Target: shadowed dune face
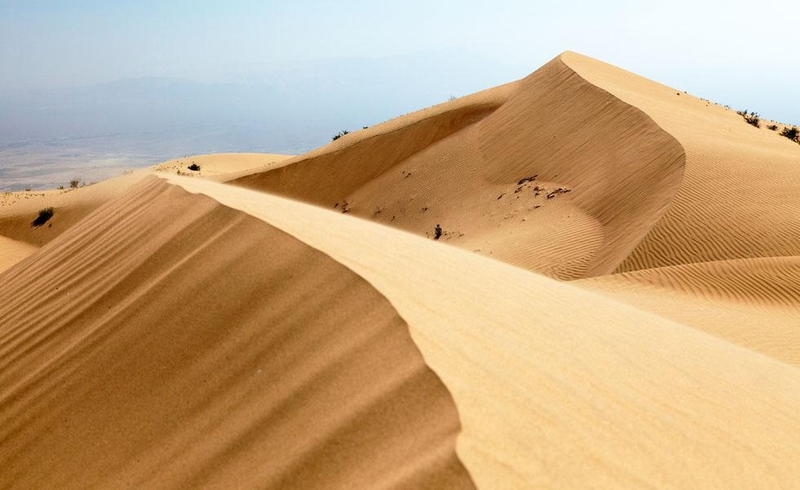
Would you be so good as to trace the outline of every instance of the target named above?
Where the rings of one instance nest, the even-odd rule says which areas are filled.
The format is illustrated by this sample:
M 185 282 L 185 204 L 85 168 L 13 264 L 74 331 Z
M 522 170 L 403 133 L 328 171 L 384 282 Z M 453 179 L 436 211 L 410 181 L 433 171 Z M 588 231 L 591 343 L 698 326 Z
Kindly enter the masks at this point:
M 633 249 L 666 210 L 681 181 L 685 156 L 681 145 L 640 110 L 623 102 L 580 77 L 558 57 L 522 81 L 518 90 L 502 107 L 481 123 L 480 142 L 483 177 L 487 182 L 513 184 L 522 176 L 537 174 L 541 180 L 557 182 L 571 189 L 570 197 L 576 213 L 586 213 L 600 226 L 592 228 L 581 226 L 571 227 L 569 214 L 548 229 L 538 225 L 537 233 L 546 233 L 554 246 L 565 250 L 572 244 L 583 243 L 581 267 L 560 275 L 569 278 L 610 273 Z M 594 234 L 599 238 L 590 242 L 587 237 Z M 514 240 L 526 241 L 525 235 Z M 536 249 L 527 252 L 536 256 Z
M 279 169 L 238 179 L 236 184 L 276 193 L 350 213 L 425 236 L 432 236 L 436 224 L 443 226 L 445 242 L 565 280 L 611 272 L 629 253 L 665 211 L 681 180 L 684 152 L 676 140 L 658 127 L 646 114 L 585 81 L 557 58 L 520 82 L 451 103 L 456 108 L 396 129 L 379 131 L 371 137 L 357 140 L 348 146 L 331 145 L 325 150 L 296 160 Z
M 800 147 L 775 132 L 750 126 L 735 112 L 596 60 L 566 52 L 562 57 L 565 63 L 590 82 L 643 111 L 680 142 L 687 152 L 683 178 L 668 209 L 612 275 L 580 284 L 618 300 L 681 322 L 787 363 L 797 365 L 800 361 L 800 312 L 798 290 L 798 258 L 800 254 L 800 201 L 796 196 L 800 183 Z
M 313 153 L 307 158 L 292 161 L 289 165 L 275 170 L 243 177 L 236 182 L 246 187 L 259 188 L 324 206 L 332 205 L 343 200 L 371 181 L 417 153 L 483 118 L 498 106 L 487 101 L 471 105 L 461 106 L 445 112 L 437 113 L 375 137 L 367 137 L 355 144 L 338 149 L 344 141 L 327 152 L 319 154 Z
M 580 282 L 564 283 L 471 253 L 314 206 L 253 191 L 195 179 L 166 176 L 172 182 L 191 192 L 200 192 L 261 219 L 316 248 L 359 274 L 385 296 L 409 325 L 410 334 L 429 364 L 452 394 L 462 423 L 456 451 L 479 488 L 791 488 L 798 479 L 797 459 L 800 454 L 800 389 L 800 370 L 691 328 L 580 289 Z
M 425 363 L 409 336 L 407 325 L 385 299 L 357 275 L 320 252 L 254 218 L 151 177 L 118 200 L 110 202 L 32 256 L 0 275 L 0 464 L 3 481 L 18 488 L 155 487 L 252 488 L 465 488 L 472 482 L 454 453 L 459 418 L 449 393 Z
M 679 141 L 686 150 L 686 167 L 683 180 L 668 211 L 641 243 L 618 268 L 618 272 L 711 261 L 800 255 L 800 200 L 796 196 L 800 183 L 800 146 L 765 128 L 758 129 L 745 123 L 735 111 L 714 105 L 605 63 L 572 53 L 567 53 L 561 57 L 578 73 L 589 81 L 642 110 Z

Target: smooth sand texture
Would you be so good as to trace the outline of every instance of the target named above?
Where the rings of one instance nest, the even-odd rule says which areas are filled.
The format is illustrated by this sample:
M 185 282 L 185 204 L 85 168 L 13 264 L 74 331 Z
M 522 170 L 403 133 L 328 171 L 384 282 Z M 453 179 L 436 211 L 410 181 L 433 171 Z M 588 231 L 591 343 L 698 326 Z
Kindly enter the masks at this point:
M 751 128 L 736 113 L 575 53 L 564 53 L 525 79 L 413 113 L 352 134 L 301 157 L 219 155 L 183 158 L 76 191 L 7 196 L 0 209 L 0 252 L 26 242 L 30 255 L 0 274 L 0 488 L 796 488 L 800 477 L 800 279 L 795 182 L 800 174 L 800 146 L 768 130 Z M 52 227 L 31 229 L 30 221 L 43 206 L 55 206 Z M 203 175 L 185 176 L 192 160 L 201 165 Z M 431 240 L 437 222 L 444 230 L 439 241 Z
M 406 322 L 426 361 L 453 394 L 462 424 L 457 453 L 480 488 L 608 487 L 769 488 L 794 486 L 800 476 L 800 417 L 800 370 L 689 328 L 542 276 L 385 227 L 375 228 L 365 221 L 251 191 L 233 189 L 209 182 L 184 179 L 178 183 L 189 191 L 200 192 L 264 220 L 325 253 L 363 277 L 391 302 Z
M 698 328 L 795 366 L 800 366 L 800 257 L 778 257 L 772 258 L 729 260 L 650 269 L 583 280 L 577 284 L 638 307 Z
M 0 236 L 0 272 L 4 271 L 16 263 L 38 250 L 38 247 L 22 242 L 10 239 L 6 237 Z
M 385 298 L 351 271 L 303 243 L 255 219 L 151 178 L 122 198 L 109 203 L 43 249 L 4 274 L 0 292 L 0 458 L 2 487 L 31 488 L 164 488 L 315 488 L 390 487 L 429 488 L 468 487 L 471 480 L 454 453 L 459 418 L 449 393 L 423 361 L 403 321 Z

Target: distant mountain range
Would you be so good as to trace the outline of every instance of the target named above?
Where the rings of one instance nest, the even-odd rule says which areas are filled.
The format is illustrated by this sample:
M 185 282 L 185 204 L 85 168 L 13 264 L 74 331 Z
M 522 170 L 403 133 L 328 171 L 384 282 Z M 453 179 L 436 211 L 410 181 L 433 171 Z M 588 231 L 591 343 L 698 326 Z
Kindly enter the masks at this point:
M 258 124 L 279 128 L 289 126 L 301 131 L 307 128 L 308 148 L 325 142 L 327 135 L 346 128 L 354 129 L 446 100 L 451 95 L 463 95 L 524 75 L 525 69 L 515 73 L 511 67 L 477 58 L 474 54 L 443 52 L 373 59 L 347 58 L 265 66 L 232 68 L 230 72 L 215 74 L 211 83 L 179 78 L 144 77 L 124 79 L 90 86 L 0 94 L 0 145 L 22 142 L 186 129 L 194 127 Z

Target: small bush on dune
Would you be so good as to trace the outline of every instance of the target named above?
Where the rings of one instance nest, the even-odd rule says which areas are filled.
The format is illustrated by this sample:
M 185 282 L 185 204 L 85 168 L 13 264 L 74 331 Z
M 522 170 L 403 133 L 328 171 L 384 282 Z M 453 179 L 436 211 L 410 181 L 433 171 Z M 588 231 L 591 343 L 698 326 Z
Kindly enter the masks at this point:
M 200 166 L 193 162 L 188 168 L 189 170 L 194 171 L 198 171 L 202 168 Z
M 759 128 L 760 126 L 760 119 L 757 113 L 753 112 L 751 112 L 748 116 L 747 114 L 743 116 L 745 121 L 749 124 L 755 127 Z
M 768 129 L 772 131 L 776 131 L 778 127 L 779 126 L 772 124 L 774 125 L 768 125 L 767 128 Z
M 752 125 L 758 128 L 760 127 L 760 119 L 757 113 L 753 111 L 749 112 L 746 108 L 744 111 L 737 111 L 737 114 L 741 115 L 747 123 Z
M 72 179 L 70 182 L 70 188 L 78 188 L 78 187 L 80 183 L 79 179 Z
M 349 132 L 348 130 L 344 130 L 342 131 L 341 131 L 332 137 L 332 141 L 338 140 L 340 138 L 350 133 Z
M 800 130 L 796 127 L 788 128 L 786 126 L 780 134 L 785 137 L 795 142 L 800 143 Z
M 31 227 L 39 227 L 43 225 L 53 216 L 54 212 L 54 207 L 49 207 L 40 210 L 38 215 L 36 219 L 31 222 Z
M 440 225 L 441 224 L 436 224 L 434 231 L 434 240 L 439 240 L 441 237 L 443 233 L 443 231 Z

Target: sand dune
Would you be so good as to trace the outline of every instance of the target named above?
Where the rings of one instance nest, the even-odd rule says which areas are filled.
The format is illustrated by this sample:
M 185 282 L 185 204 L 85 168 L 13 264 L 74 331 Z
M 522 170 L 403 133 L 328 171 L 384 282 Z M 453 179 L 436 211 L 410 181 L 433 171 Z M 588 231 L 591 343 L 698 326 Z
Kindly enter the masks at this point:
M 800 255 L 800 203 L 796 190 L 800 181 L 800 153 L 798 145 L 772 131 L 748 125 L 732 110 L 717 106 L 611 66 L 583 56 L 567 53 L 561 57 L 580 74 L 595 84 L 643 111 L 680 142 L 686 151 L 686 165 L 681 185 L 667 213 L 618 270 L 626 271 L 671 265 L 731 259 Z
M 800 420 L 794 415 L 800 407 L 800 370 L 672 322 L 534 274 L 384 227 L 372 228 L 370 223 L 254 192 L 246 192 L 196 180 L 179 182 L 186 190 L 208 194 L 223 203 L 263 219 L 341 262 L 375 286 L 408 322 L 411 334 L 427 361 L 453 395 L 462 423 L 457 453 L 480 488 L 612 487 L 675 486 L 713 488 L 790 486 L 800 475 L 794 462 L 800 454 Z
M 441 488 L 470 485 L 470 478 L 455 457 L 455 438 L 460 424 L 449 393 L 425 363 L 408 334 L 408 328 L 391 305 L 364 280 L 318 251 L 260 221 L 151 179 L 121 199 L 110 202 L 32 257 L 5 273 L 0 288 L 0 399 L 3 481 L 22 488 L 154 487 L 290 487 L 349 488 L 356 486 Z
M 800 175 L 800 146 L 768 130 L 750 127 L 734 112 L 569 51 L 524 79 L 357 131 L 303 156 L 222 155 L 182 158 L 75 191 L 3 196 L 0 223 L 0 488 L 794 488 L 800 480 L 800 276 L 794 182 Z M 56 209 L 47 226 L 29 226 L 44 205 Z M 202 167 L 199 177 L 184 168 L 194 161 Z
M 684 153 L 681 145 L 640 110 L 617 99 L 580 77 L 558 57 L 525 79 L 390 122 L 363 134 L 349 135 L 318 152 L 294 159 L 274 171 L 260 172 L 234 181 L 239 185 L 264 190 L 341 210 L 429 237 L 439 222 L 448 243 L 563 279 L 608 273 L 620 264 L 663 213 L 676 191 L 683 172 Z

